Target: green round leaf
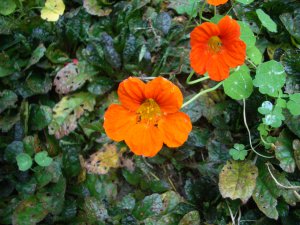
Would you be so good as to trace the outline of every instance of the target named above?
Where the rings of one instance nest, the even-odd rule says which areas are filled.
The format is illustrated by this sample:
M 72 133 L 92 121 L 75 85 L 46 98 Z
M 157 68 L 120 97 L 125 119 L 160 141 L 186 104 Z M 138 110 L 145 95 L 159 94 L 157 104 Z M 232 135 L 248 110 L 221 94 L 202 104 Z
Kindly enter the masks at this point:
M 226 165 L 223 167 L 221 172 L 219 176 L 219 189 L 224 199 L 228 197 L 232 199 L 241 199 L 244 203 L 248 201 L 252 194 L 256 184 L 256 178 L 258 175 L 258 171 L 257 166 L 253 165 L 251 161 L 227 161 Z
M 253 84 L 257 87 L 259 87 L 259 91 L 263 94 L 266 94 L 273 97 L 277 97 L 279 92 L 284 85 L 286 80 L 286 74 L 282 65 L 279 63 L 273 60 L 266 62 L 259 65 L 257 69 L 255 79 L 253 80 Z
M 270 31 L 273 32 L 277 32 L 277 24 L 273 21 L 269 15 L 265 13 L 262 9 L 257 9 L 256 12 L 260 21 L 261 21 L 262 25 Z
M 258 48 L 254 46 L 250 47 L 252 48 L 247 48 L 247 51 L 246 52 L 248 57 L 253 63 L 257 65 L 261 63 L 262 59 L 262 54 Z
M 1 0 L 0 3 L 0 14 L 4 15 L 5 16 L 12 14 L 15 10 L 16 9 L 16 5 L 14 0 Z
M 292 115 L 296 116 L 300 115 L 300 93 L 298 93 L 290 95 L 290 99 L 287 104 L 287 108 L 288 108 Z
M 20 171 L 25 171 L 31 168 L 32 164 L 32 160 L 30 156 L 28 154 L 24 153 L 19 153 L 21 154 L 18 154 L 16 158 L 18 166 Z
M 240 26 L 240 33 L 241 31 L 240 39 L 246 43 L 247 49 L 251 48 L 255 46 L 256 39 L 253 32 L 252 31 L 248 23 L 240 21 L 238 21 L 238 22 Z
M 251 76 L 250 76 L 248 67 L 244 66 L 243 66 L 229 76 L 224 82 L 224 90 L 227 95 L 236 100 L 239 100 L 247 98 L 250 96 L 253 90 L 253 86 Z
M 183 216 L 184 217 L 180 220 L 179 225 L 200 225 L 200 217 L 199 212 L 195 210 L 196 211 L 191 211 Z
M 249 4 L 253 2 L 255 0 L 237 0 L 235 1 L 243 4 Z
M 264 115 L 269 114 L 272 112 L 273 108 L 273 104 L 269 101 L 264 101 L 262 104 L 262 106 L 258 108 L 258 112 Z
M 52 162 L 53 161 L 52 158 L 48 157 L 48 153 L 46 151 L 42 151 L 42 152 L 37 153 L 34 158 L 35 162 L 39 165 L 43 167 L 45 167 L 49 166 Z

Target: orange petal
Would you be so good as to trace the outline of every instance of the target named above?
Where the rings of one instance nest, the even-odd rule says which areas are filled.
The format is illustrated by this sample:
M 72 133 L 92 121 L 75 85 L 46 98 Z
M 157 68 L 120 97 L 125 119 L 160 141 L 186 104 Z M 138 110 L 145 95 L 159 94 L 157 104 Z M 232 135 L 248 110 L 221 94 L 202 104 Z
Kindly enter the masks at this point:
M 219 36 L 222 41 L 222 44 L 227 45 L 225 44 L 229 44 L 234 40 L 239 40 L 240 38 L 240 27 L 236 20 L 232 19 L 228 16 L 225 16 L 219 21 L 218 26 L 220 30 L 220 34 Z
M 224 3 L 228 2 L 228 0 L 207 0 L 208 4 L 215 6 L 221 5 L 222 4 L 226 4 Z
M 221 81 L 225 79 L 229 76 L 229 66 L 224 62 L 223 57 L 218 54 L 217 54 L 213 56 L 212 56 L 207 65 L 207 69 L 210 79 L 216 81 Z
M 232 68 L 243 64 L 245 60 L 246 56 L 246 44 L 242 41 L 238 40 L 233 42 L 229 45 L 230 44 L 226 45 L 223 46 L 223 50 L 221 54 L 223 57 L 223 59 L 228 66 Z
M 134 154 L 148 157 L 152 157 L 156 155 L 161 149 L 163 145 L 163 141 L 162 134 L 158 128 L 152 125 L 150 125 L 143 123 L 137 123 L 139 124 L 134 125 L 130 131 L 129 130 L 128 135 L 125 141 L 126 143 Z
M 122 106 L 116 104 L 112 104 L 107 110 L 104 115 L 104 122 L 103 126 L 108 137 L 115 141 L 120 141 L 124 140 L 127 135 L 129 130 L 136 124 L 136 114 L 128 110 Z
M 143 102 L 145 100 L 144 91 L 145 87 L 145 83 L 140 80 L 140 79 L 132 77 L 129 77 L 129 78 L 121 82 L 118 89 L 118 93 L 119 99 L 122 105 L 128 109 L 132 111 L 136 111 Z
M 158 128 L 163 134 L 163 140 L 165 144 L 169 147 L 178 147 L 182 145 L 187 139 L 190 132 L 192 128 L 192 125 L 189 116 L 182 112 L 177 112 L 173 114 L 169 114 L 161 119 L 158 124 Z
M 190 62 L 191 66 L 196 73 L 199 74 L 203 75 L 206 71 L 206 66 L 208 61 L 211 56 L 211 54 L 205 49 L 207 48 L 195 47 L 191 49 L 190 56 Z
M 145 93 L 146 98 L 150 98 L 154 99 L 159 106 L 162 111 L 168 113 L 172 113 L 176 112 L 180 109 L 183 102 L 183 97 L 181 92 L 179 88 L 171 82 L 166 79 L 162 77 L 157 77 L 151 81 L 146 84 Z
M 190 36 L 190 43 L 192 48 L 200 44 L 207 44 L 208 40 L 213 36 L 217 36 L 221 33 L 220 32 L 218 25 L 209 22 L 205 22 L 195 28 L 194 29 L 191 33 Z

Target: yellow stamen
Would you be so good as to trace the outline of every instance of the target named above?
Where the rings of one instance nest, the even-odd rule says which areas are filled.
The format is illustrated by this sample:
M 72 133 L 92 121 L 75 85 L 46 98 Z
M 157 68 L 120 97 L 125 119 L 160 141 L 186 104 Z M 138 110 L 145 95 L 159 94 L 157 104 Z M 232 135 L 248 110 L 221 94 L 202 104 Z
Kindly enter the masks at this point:
M 210 38 L 208 42 L 209 50 L 213 52 L 214 53 L 218 53 L 221 49 L 222 45 L 222 41 L 221 40 L 218 36 L 214 36 Z
M 159 106 L 152 98 L 145 100 L 142 104 L 137 110 L 138 118 L 139 123 L 140 121 L 149 123 L 156 124 L 158 119 L 161 115 L 161 111 Z

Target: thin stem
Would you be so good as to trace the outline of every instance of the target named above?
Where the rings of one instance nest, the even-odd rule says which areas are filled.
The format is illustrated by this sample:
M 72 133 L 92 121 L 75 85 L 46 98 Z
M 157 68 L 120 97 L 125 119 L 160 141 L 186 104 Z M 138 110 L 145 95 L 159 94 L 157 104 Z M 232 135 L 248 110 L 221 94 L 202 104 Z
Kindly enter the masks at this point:
M 190 81 L 194 73 L 194 71 L 192 71 L 189 75 L 186 81 L 187 84 L 190 85 L 201 82 L 208 79 L 210 78 L 207 76 L 202 77 L 193 81 Z
M 210 92 L 215 90 L 223 84 L 223 82 L 219 82 L 218 84 L 213 87 L 202 91 L 197 94 L 192 98 L 183 104 L 181 108 L 184 108 L 185 107 L 194 101 L 198 98 L 206 93 Z
M 218 15 L 217 14 L 217 9 L 215 5 L 214 7 L 214 16 Z
M 299 190 L 300 188 L 300 186 L 286 186 L 278 182 L 278 181 L 275 177 L 271 171 L 270 167 L 269 166 L 270 163 L 266 163 L 268 170 L 272 178 L 275 182 L 277 185 L 278 186 L 285 189 L 295 190 Z
M 256 70 L 257 67 L 251 60 L 247 58 L 246 61 L 247 59 L 247 63 L 248 61 Z
M 232 225 L 235 225 L 235 216 L 234 216 L 232 211 L 227 201 L 226 202 L 230 215 L 232 221 Z
M 207 22 L 211 21 L 203 16 L 203 11 L 205 7 L 206 3 L 206 1 L 204 1 L 204 4 L 203 2 L 201 10 L 199 14 L 200 19 L 204 20 L 205 21 L 209 21 Z M 202 22 L 201 20 L 200 22 Z
M 246 103 L 244 98 L 243 100 L 243 115 L 244 123 L 248 133 L 249 140 L 250 146 L 252 151 L 256 153 L 258 155 L 265 158 L 274 158 L 274 156 L 266 156 L 259 153 L 254 149 L 252 145 L 251 134 L 250 130 L 247 123 L 246 114 Z

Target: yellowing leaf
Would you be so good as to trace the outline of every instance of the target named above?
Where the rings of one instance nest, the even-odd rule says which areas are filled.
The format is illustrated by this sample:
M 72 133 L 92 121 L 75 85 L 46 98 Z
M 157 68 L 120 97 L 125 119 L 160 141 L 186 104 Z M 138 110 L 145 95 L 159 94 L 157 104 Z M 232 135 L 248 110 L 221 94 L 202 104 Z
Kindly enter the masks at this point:
M 42 8 L 41 13 L 41 18 L 45 20 L 54 22 L 58 20 L 60 15 L 63 15 L 65 8 L 65 6 L 63 0 L 47 0 L 44 7 Z
M 120 165 L 120 154 L 123 154 L 117 152 L 117 146 L 113 144 L 109 144 L 111 145 L 106 144 L 103 148 L 91 155 L 89 159 L 86 161 L 82 162 L 82 166 L 86 168 L 88 172 L 96 174 L 104 174 L 108 173 L 109 169 L 112 168 L 118 168 Z

